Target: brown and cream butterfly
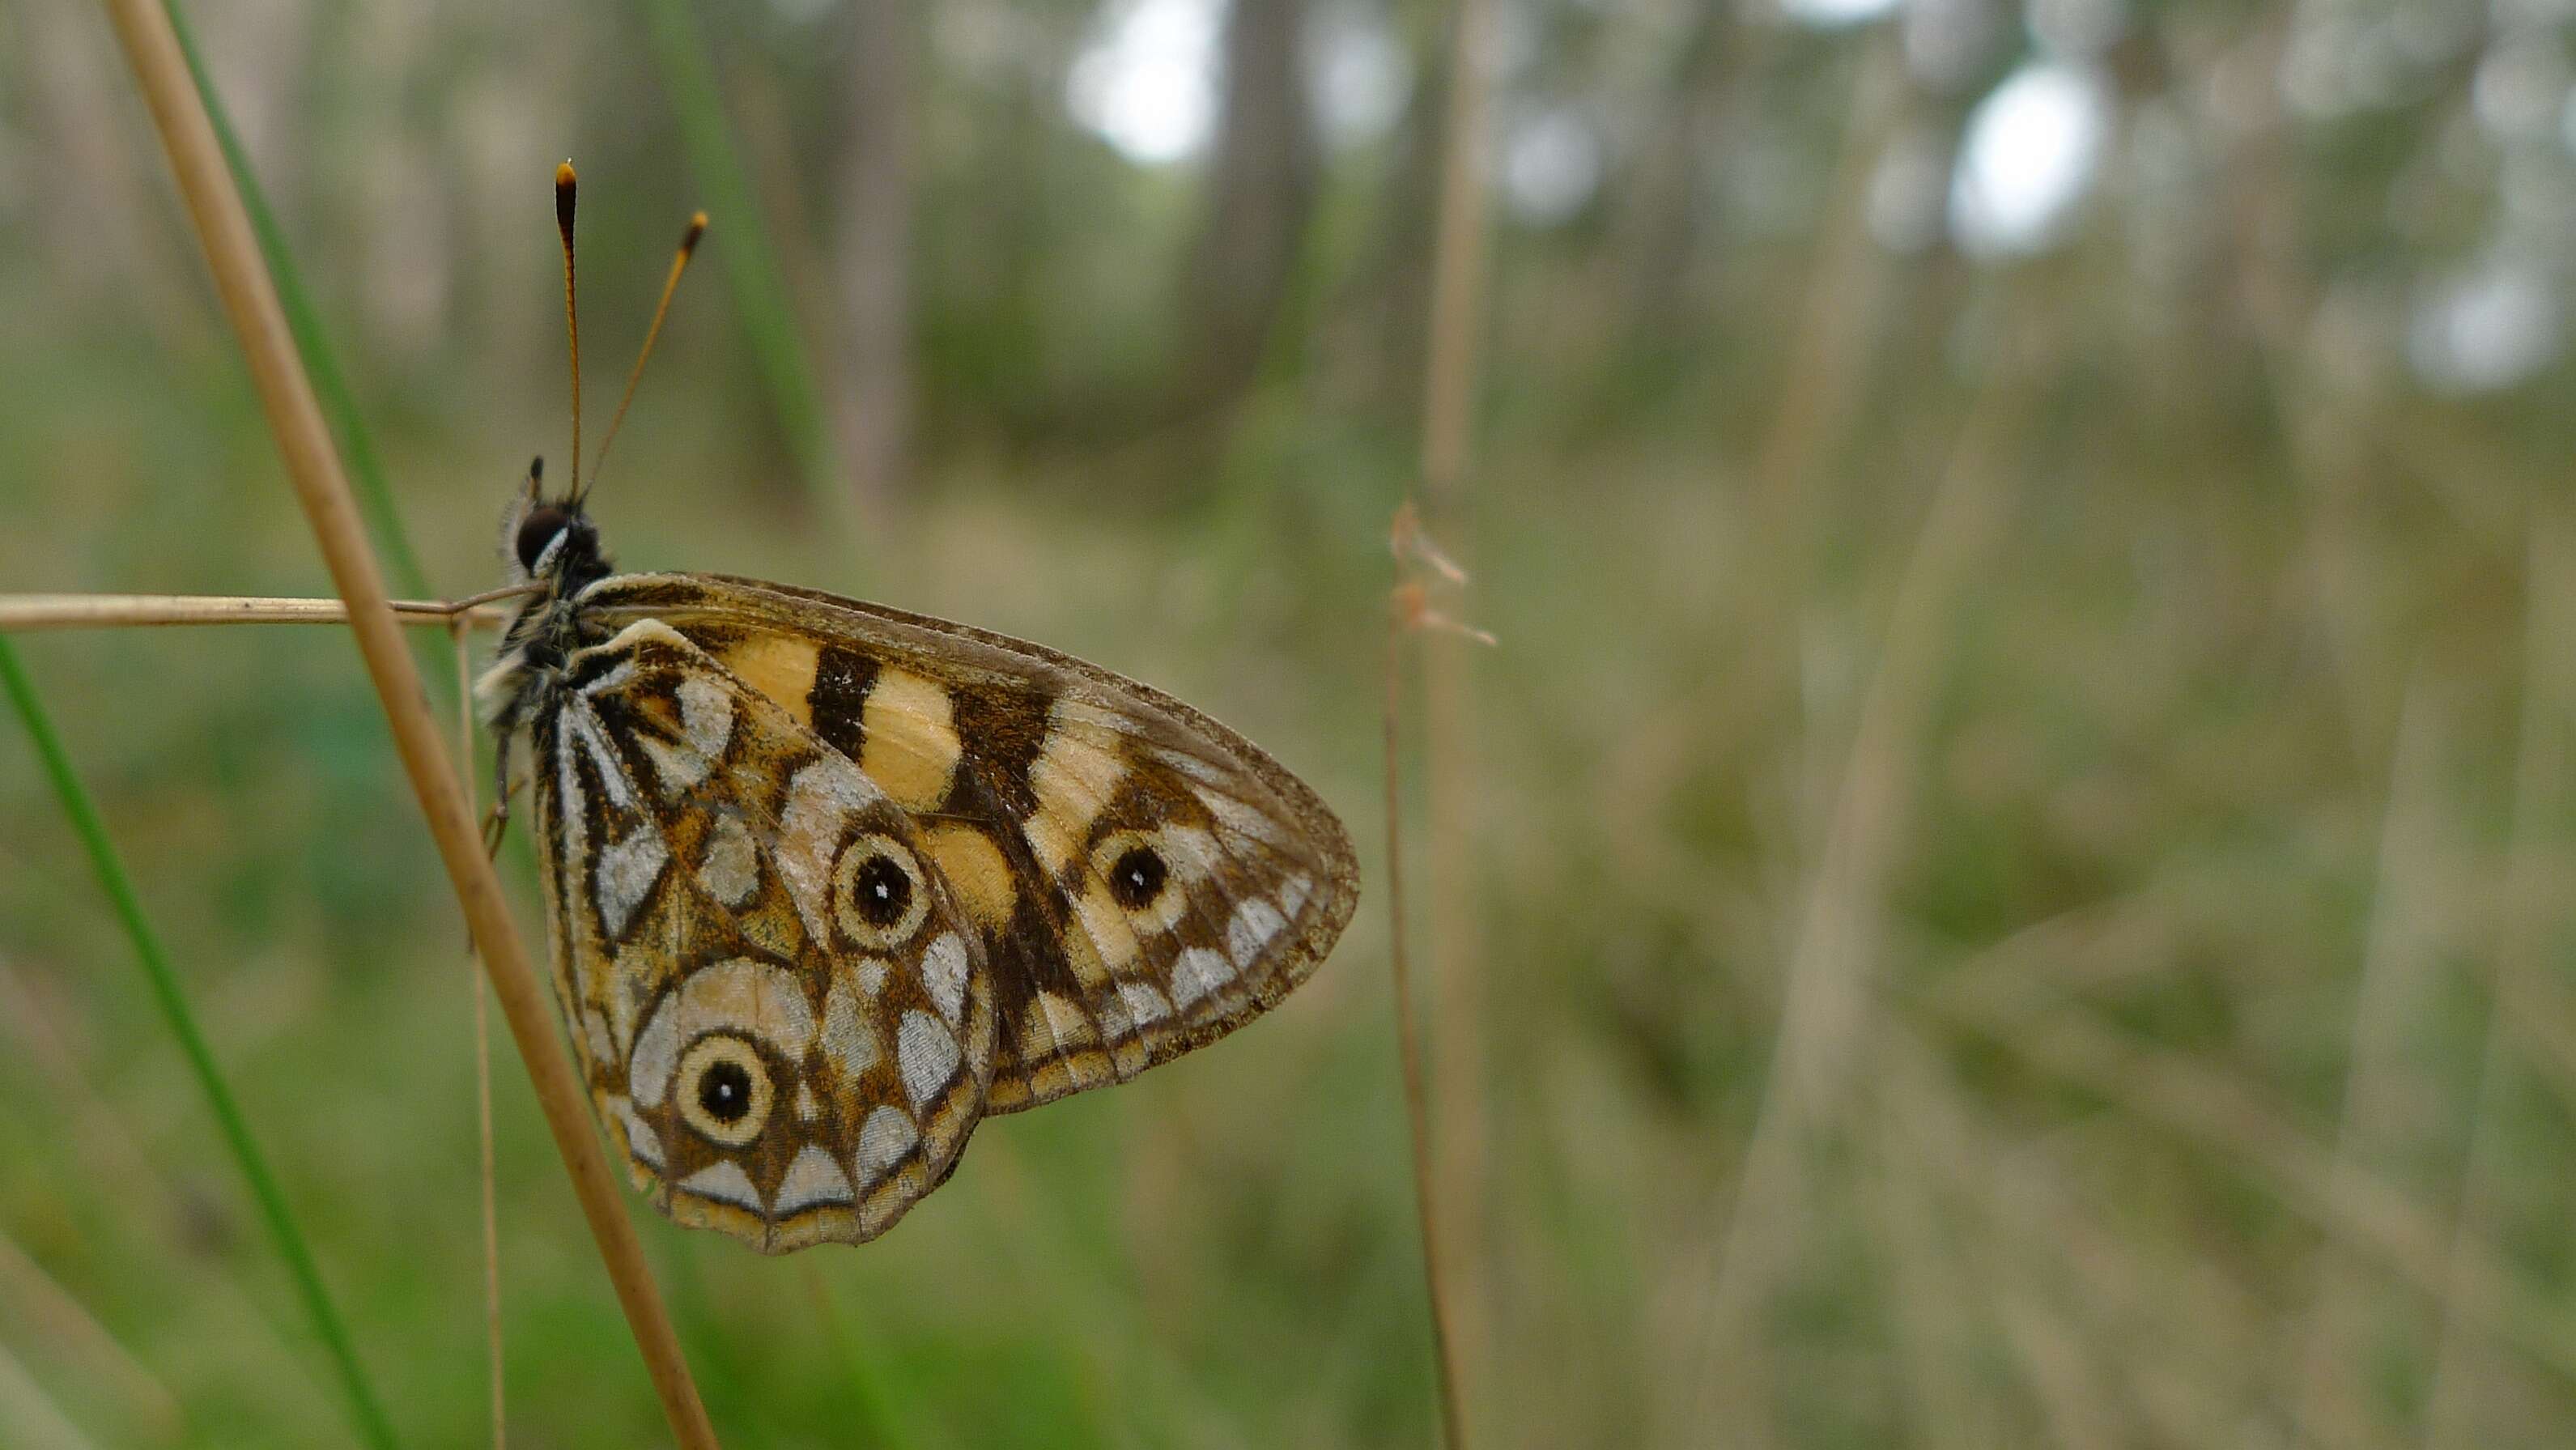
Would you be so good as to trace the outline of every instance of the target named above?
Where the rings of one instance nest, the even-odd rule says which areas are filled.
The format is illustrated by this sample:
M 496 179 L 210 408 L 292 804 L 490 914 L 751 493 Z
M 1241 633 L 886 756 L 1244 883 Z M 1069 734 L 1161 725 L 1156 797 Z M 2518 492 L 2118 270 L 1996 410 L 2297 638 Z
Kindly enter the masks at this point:
M 1327 954 L 1355 907 L 1358 876 L 1344 828 L 1313 790 L 1240 735 L 1168 695 L 1052 650 L 978 629 L 807 590 L 712 574 L 613 572 L 579 485 L 548 499 L 534 467 L 503 533 L 514 581 L 530 590 L 478 691 L 504 756 L 525 736 L 555 989 L 593 1102 L 639 1188 L 680 1224 L 719 1229 L 769 1253 L 880 1235 L 953 1170 L 978 1121 L 1126 1079 L 1227 1033 L 1282 1000 Z M 569 170 L 558 179 L 569 259 Z

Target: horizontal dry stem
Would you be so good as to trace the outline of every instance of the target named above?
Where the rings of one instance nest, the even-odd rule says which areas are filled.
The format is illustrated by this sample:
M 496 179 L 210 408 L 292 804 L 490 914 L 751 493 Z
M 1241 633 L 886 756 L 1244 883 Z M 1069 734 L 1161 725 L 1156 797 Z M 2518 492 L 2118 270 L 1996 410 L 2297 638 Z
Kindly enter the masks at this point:
M 29 594 L 0 596 L 0 632 L 148 626 L 244 624 L 335 624 L 349 621 L 348 605 L 340 599 L 249 596 L 118 594 Z M 458 619 L 476 627 L 498 627 L 508 621 L 510 611 L 479 596 L 462 602 L 389 600 L 400 624 L 443 626 Z

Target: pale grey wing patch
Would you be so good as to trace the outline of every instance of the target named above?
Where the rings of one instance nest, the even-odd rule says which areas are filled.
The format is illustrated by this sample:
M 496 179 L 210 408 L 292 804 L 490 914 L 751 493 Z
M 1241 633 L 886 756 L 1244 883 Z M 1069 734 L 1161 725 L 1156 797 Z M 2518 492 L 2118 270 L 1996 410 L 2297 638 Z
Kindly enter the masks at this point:
M 614 1095 L 609 1098 L 611 1115 L 623 1131 L 629 1151 L 644 1164 L 658 1172 L 664 1163 L 665 1156 L 657 1133 L 643 1119 L 626 1095 Z
M 622 1063 L 631 1025 L 630 998 L 623 990 L 613 959 L 639 908 L 651 897 L 668 862 L 668 850 L 638 806 L 635 785 L 608 745 L 585 698 L 569 695 L 540 735 L 537 814 L 558 1004 L 584 1057 L 584 1073 L 595 1082 Z
M 827 991 L 823 1026 L 822 1047 L 845 1078 L 856 1079 L 881 1061 L 882 1050 L 872 1015 L 861 1008 L 861 996 L 865 990 L 859 983 L 859 973 L 844 963 L 834 968 L 834 979 Z M 870 962 L 878 971 L 881 984 L 883 967 L 882 963 Z
M 1240 901 L 1226 927 L 1227 953 L 1239 970 L 1249 968 L 1285 928 L 1286 920 L 1278 908 L 1263 898 L 1253 897 Z
M 960 1048 L 951 1032 L 928 1014 L 916 1011 L 905 1013 L 898 1032 L 898 1055 L 902 1078 L 917 1113 L 926 1112 L 953 1079 L 961 1062 Z
M 728 813 L 718 817 L 711 829 L 696 869 L 698 880 L 710 896 L 729 909 L 737 910 L 748 904 L 759 888 L 761 865 L 759 849 L 748 828 L 739 817 Z
M 780 1215 L 789 1215 L 811 1207 L 826 1205 L 854 1204 L 857 1193 L 845 1168 L 818 1144 L 809 1143 L 800 1148 L 779 1185 L 771 1209 Z
M 720 1159 L 690 1174 L 675 1185 L 678 1191 L 764 1214 L 770 1211 L 760 1192 L 741 1165 L 733 1159 Z
M 593 873 L 594 901 L 604 934 L 612 941 L 622 940 L 637 911 L 650 894 L 670 859 L 669 849 L 658 831 L 647 824 L 638 825 L 629 835 L 604 847 L 599 853 Z
M 1171 1001 L 1183 1011 L 1226 988 L 1233 980 L 1237 971 L 1235 964 L 1225 953 L 1209 948 L 1186 948 L 1177 959 L 1171 980 Z
M 780 965 L 740 957 L 698 969 L 663 998 L 637 1037 L 629 1064 L 630 1095 L 640 1107 L 660 1105 L 683 1049 L 708 1032 L 729 1031 L 752 1037 L 790 1061 L 800 1060 L 814 1043 L 815 1021 L 795 975 Z
M 735 723 L 733 705 L 719 682 L 700 675 L 690 675 L 679 680 L 674 691 L 680 706 L 684 731 L 692 748 L 701 759 L 709 762 L 723 758 Z
M 919 1129 L 912 1118 L 892 1106 L 879 1106 L 871 1111 L 862 1128 L 854 1156 L 854 1166 L 862 1183 L 874 1185 L 916 1148 Z
M 798 768 L 790 781 L 786 799 L 767 849 L 788 890 L 812 940 L 832 940 L 830 910 L 832 869 L 840 858 L 843 830 L 851 820 L 885 804 L 882 794 L 843 757 L 827 753 Z
M 921 973 L 926 989 L 952 1032 L 962 1025 L 971 968 L 968 946 L 962 934 L 952 931 L 935 938 L 924 952 Z

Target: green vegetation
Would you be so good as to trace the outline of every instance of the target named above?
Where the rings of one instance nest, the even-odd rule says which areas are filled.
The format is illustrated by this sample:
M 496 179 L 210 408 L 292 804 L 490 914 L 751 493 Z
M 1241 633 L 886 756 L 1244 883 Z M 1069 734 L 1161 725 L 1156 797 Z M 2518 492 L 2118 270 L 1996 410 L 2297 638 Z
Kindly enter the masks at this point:
M 1486 1317 L 1464 1330 L 1480 1445 L 2545 1444 L 2576 1423 L 2576 980 L 2569 977 L 2576 560 L 2563 313 L 2564 82 L 2528 30 L 2433 27 L 2376 91 L 2318 18 L 2140 6 L 2109 38 L 2069 39 L 2067 5 L 1934 44 L 1935 11 L 1845 29 L 1547 2 L 1507 26 L 1478 455 L 1467 516 L 1436 525 L 1477 574 L 1456 608 L 1503 643 L 1475 658 L 1471 850 L 1412 874 L 1469 873 L 1482 953 L 1483 1039 Z M 1098 33 L 1089 4 L 964 2 L 911 20 L 906 450 L 850 449 L 852 177 L 873 176 L 848 109 L 859 19 L 840 7 L 192 13 L 338 372 L 437 592 L 493 583 L 492 527 L 526 459 L 564 436 L 550 169 L 581 163 L 589 394 L 602 424 L 684 216 L 710 205 L 714 250 L 766 232 L 785 313 L 703 275 L 684 288 L 596 509 L 619 561 L 834 587 L 1042 640 L 1170 688 L 1274 748 L 1374 843 L 1385 523 L 1414 473 L 1442 11 L 1399 5 L 1384 26 L 1406 97 L 1378 132 L 1240 139 L 1275 181 L 1219 208 L 1204 165 L 1139 166 L 1066 117 L 1066 75 Z M 175 1035 L 43 756 L 0 730 L 0 1328 L 0 1442 L 67 1424 L 96 1444 L 343 1445 L 353 1424 L 333 1358 L 354 1345 L 403 1444 L 477 1444 L 486 1433 L 469 975 L 461 929 L 345 637 L 285 628 L 46 635 L 13 640 L 157 926 L 197 1029 Z M 1243 1034 L 1122 1088 L 984 1125 L 954 1180 L 881 1243 L 769 1261 L 637 1212 L 728 1445 L 1425 1445 L 1434 1402 L 1378 899 L 1310 987 Z M 324 593 L 327 587 L 102 21 L 41 5 L 0 19 L 0 578 L 10 589 Z M 507 1044 L 496 1099 L 512 1439 L 535 1446 L 658 1444 L 665 1431 Z M 1948 151 L 2007 74 L 2081 42 L 2110 115 L 2091 195 L 2032 256 L 1972 257 L 1940 228 Z M 347 1344 L 313 1338 L 306 1264 L 270 1242 L 286 1202 L 348 1319 Z M 841 450 L 910 461 L 846 516 L 814 492 Z M 1191 309 L 1210 294 L 1275 298 L 1255 360 Z M 648 14 L 704 37 L 685 125 Z M 256 1123 L 276 1187 L 247 1194 L 227 1134 Z M 803 353 L 819 418 L 780 401 L 777 358 Z M 740 177 L 704 176 L 711 118 L 731 122 Z M 1329 32 L 1375 12 L 1288 6 Z M 206 1111 L 209 1059 L 239 1115 Z

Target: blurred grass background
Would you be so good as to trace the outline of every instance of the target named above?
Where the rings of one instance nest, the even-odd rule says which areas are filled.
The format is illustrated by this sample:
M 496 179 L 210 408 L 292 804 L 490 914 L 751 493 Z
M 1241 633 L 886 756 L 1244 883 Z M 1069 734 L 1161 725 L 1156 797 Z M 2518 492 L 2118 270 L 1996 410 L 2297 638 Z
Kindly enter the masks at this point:
M 2568 974 L 2576 561 L 2563 329 L 2576 211 L 2566 6 L 2319 0 L 2265 8 L 2079 0 L 1800 0 L 1793 6 L 1518 0 L 1497 10 L 1491 240 L 1472 507 L 1434 525 L 1478 566 L 1463 611 L 1504 641 L 1475 664 L 1473 888 L 1482 1012 L 1431 1030 L 1482 1043 L 1481 1298 L 1468 1385 L 1480 1445 L 2550 1446 L 2576 1434 L 2576 984 Z M 680 118 L 703 67 L 769 242 L 783 309 L 713 265 L 685 290 L 596 508 L 619 560 L 835 588 L 1040 639 L 1175 690 L 1314 778 L 1372 851 L 1385 521 L 1415 474 L 1447 10 L 1361 0 L 991 0 L 371 8 L 276 0 L 192 16 L 439 590 L 491 584 L 494 521 L 527 456 L 564 438 L 550 167 L 581 162 L 592 408 L 608 406 L 682 217 L 729 191 Z M 953 1183 L 879 1244 L 769 1261 L 641 1216 L 712 1410 L 730 1445 L 1421 1445 L 1433 1400 L 1377 899 L 1326 970 L 1257 1028 L 1121 1089 L 987 1124 Z M 485 1433 L 470 1014 L 462 934 L 345 639 L 288 629 L 46 636 L 21 641 L 407 1444 L 464 1444 Z M 0 1441 L 37 1444 L 343 1444 L 338 1391 L 30 752 L 0 746 Z M 325 581 L 101 15 L 70 0 L 0 10 L 0 583 L 10 589 L 326 593 Z M 664 1431 L 514 1062 L 496 1067 L 512 1439 L 531 1446 L 654 1444 Z M 708 260 L 751 234 L 719 207 Z

